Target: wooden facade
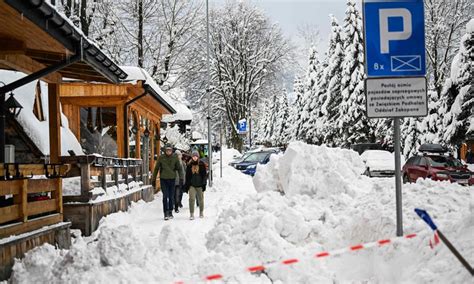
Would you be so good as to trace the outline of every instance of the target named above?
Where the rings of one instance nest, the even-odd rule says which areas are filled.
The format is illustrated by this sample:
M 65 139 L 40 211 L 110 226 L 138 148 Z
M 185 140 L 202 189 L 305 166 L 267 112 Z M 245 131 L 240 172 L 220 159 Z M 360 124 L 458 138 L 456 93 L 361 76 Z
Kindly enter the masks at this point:
M 171 113 L 151 95 L 142 96 L 145 92 L 142 80 L 135 83 L 111 84 L 104 84 L 81 82 L 64 83 L 60 85 L 60 99 L 64 113 L 67 117 L 69 121 L 69 127 L 75 135 L 78 140 L 81 141 L 81 124 L 80 109 L 86 107 L 110 107 L 115 108 L 117 132 L 117 158 L 134 158 L 141 159 L 141 139 L 147 128 L 152 142 L 150 149 L 149 170 L 153 169 L 155 161 L 155 148 L 159 154 L 160 142 L 154 137 L 159 137 L 160 122 L 163 114 Z M 135 151 L 136 155 L 131 156 L 127 148 L 130 144 L 129 130 L 129 125 L 124 123 L 125 116 L 129 117 L 127 121 L 133 120 L 137 125 L 137 130 L 135 143 L 136 147 Z M 130 105 L 128 103 L 136 98 Z M 143 123 L 146 119 L 147 123 Z
M 127 77 L 126 73 L 112 61 L 46 1 L 22 0 L 0 0 L 0 69 L 19 71 L 25 73 L 25 77 L 0 87 L 0 93 L 5 94 L 31 82 L 41 79 L 48 84 L 49 152 L 49 163 L 13 164 L 0 163 L 0 281 L 8 278 L 15 257 L 20 258 L 30 249 L 46 242 L 64 248 L 70 246 L 70 235 L 69 228 L 71 224 L 63 221 L 62 177 L 70 170 L 70 166 L 61 163 L 61 126 L 60 111 L 61 85 L 63 77 L 87 81 L 110 83 L 118 83 Z M 6 135 L 22 132 L 15 122 L 8 121 Z M 20 148 L 24 150 L 32 146 L 23 143 Z M 37 198 L 38 193 L 44 194 L 42 199 Z M 14 119 L 7 115 L 7 120 Z M 0 106 L 4 108 L 4 100 Z

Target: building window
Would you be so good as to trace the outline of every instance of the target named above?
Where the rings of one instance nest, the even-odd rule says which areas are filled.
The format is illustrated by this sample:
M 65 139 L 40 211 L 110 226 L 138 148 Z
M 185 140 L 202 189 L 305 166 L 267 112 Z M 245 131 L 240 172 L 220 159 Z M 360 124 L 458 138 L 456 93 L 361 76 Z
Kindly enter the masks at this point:
M 98 154 L 109 157 L 117 157 L 117 129 L 116 108 L 88 107 L 84 107 L 80 109 L 81 121 L 81 130 L 80 128 L 81 146 L 86 154 Z

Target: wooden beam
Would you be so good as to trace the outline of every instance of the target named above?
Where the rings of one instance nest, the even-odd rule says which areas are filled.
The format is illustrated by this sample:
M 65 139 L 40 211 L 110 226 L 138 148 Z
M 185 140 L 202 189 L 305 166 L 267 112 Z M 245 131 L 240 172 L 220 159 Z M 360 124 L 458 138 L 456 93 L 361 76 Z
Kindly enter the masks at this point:
M 77 106 L 72 104 L 67 104 L 61 99 L 62 106 L 62 110 L 64 114 L 68 119 L 69 123 L 69 127 L 79 142 L 80 140 L 80 107 Z
M 117 128 L 116 133 L 117 131 L 117 153 L 119 158 L 125 158 L 125 136 L 124 132 L 126 128 L 128 130 L 127 125 L 124 125 L 124 105 L 118 105 L 116 108 L 116 122 Z
M 13 38 L 7 38 L 3 37 L 1 38 L 0 39 L 0 54 L 6 55 L 9 54 L 25 54 L 26 50 L 26 45 L 24 41 Z
M 0 54 L 0 63 L 9 67 L 15 70 L 20 71 L 27 74 L 30 74 L 40 70 L 46 68 L 46 66 L 24 55 L 20 54 Z M 62 79 L 62 76 L 56 72 L 45 76 L 41 79 L 48 83 L 60 83 Z
M 60 178 L 58 178 L 53 180 L 54 184 L 54 191 L 51 192 L 51 196 L 54 201 L 55 199 L 55 203 L 56 207 L 58 213 L 63 214 L 63 209 L 62 190 L 62 179 Z
M 21 234 L 22 233 L 29 232 L 43 227 L 44 226 L 55 224 L 63 221 L 63 214 L 52 214 L 52 215 L 40 218 L 16 225 L 12 225 L 0 226 L 0 238 L 8 237 L 8 236 Z
M 60 115 L 60 101 L 59 84 L 48 84 L 48 95 L 49 127 L 50 153 L 50 159 L 51 163 L 60 163 L 61 149 L 61 138 Z
M 19 194 L 23 184 L 23 180 L 4 180 L 0 181 L 0 196 L 9 195 L 14 195 Z
M 119 97 L 107 97 L 103 96 L 105 97 L 97 97 L 93 98 L 85 97 L 67 97 L 61 98 L 61 102 L 64 104 L 72 104 L 81 107 L 115 107 L 118 105 L 123 104 L 126 102 L 125 98 Z
M 135 156 L 134 158 L 140 159 L 141 157 L 141 133 L 140 118 L 139 114 L 135 113 L 137 112 L 132 112 L 132 114 L 137 124 L 137 132 L 135 136 Z

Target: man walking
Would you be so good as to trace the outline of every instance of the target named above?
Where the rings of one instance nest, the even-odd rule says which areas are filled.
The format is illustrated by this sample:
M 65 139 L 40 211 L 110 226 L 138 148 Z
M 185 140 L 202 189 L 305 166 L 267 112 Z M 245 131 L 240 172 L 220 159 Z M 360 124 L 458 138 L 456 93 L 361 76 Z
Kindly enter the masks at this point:
M 173 218 L 172 209 L 173 211 L 175 192 L 175 180 L 178 175 L 179 177 L 179 181 L 182 186 L 184 179 L 183 181 L 184 176 L 182 167 L 177 155 L 173 155 L 173 150 L 171 146 L 167 145 L 165 148 L 165 155 L 161 155 L 156 165 L 153 173 L 152 182 L 153 186 L 157 185 L 156 184 L 156 180 L 158 172 L 160 173 L 160 183 L 161 189 L 163 196 L 163 203 L 164 219 L 168 220 Z

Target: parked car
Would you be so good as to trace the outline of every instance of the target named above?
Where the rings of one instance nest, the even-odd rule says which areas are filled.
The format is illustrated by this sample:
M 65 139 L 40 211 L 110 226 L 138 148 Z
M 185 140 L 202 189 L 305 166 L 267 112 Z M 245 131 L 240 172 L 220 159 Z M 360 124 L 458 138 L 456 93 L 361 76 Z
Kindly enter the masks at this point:
M 350 146 L 351 149 L 359 153 L 359 155 L 360 155 L 367 150 L 383 150 L 383 148 L 381 144 L 375 143 L 362 143 L 358 144 L 354 144 Z
M 271 155 L 277 153 L 274 151 L 261 151 L 259 152 L 251 153 L 248 157 L 239 163 L 235 164 L 235 168 L 241 171 L 242 173 L 253 176 L 255 174 L 257 165 L 260 164 L 264 164 L 268 163 Z
M 456 182 L 463 185 L 474 185 L 474 172 L 470 171 L 461 161 L 445 153 L 446 149 L 441 146 L 432 147 L 428 145 L 423 145 L 420 148 L 424 154 L 411 157 L 402 168 L 403 180 L 405 182 L 415 182 L 419 178 L 429 178 L 433 180 L 448 180 L 452 182 Z M 429 144 L 433 146 L 437 144 Z
M 258 148 L 250 150 L 239 157 L 235 157 L 235 160 L 234 160 L 230 162 L 229 163 L 230 166 L 235 167 L 235 165 L 240 163 L 243 161 L 252 154 L 255 153 L 264 151 L 279 152 L 279 149 L 277 148 Z
M 395 159 L 394 154 L 384 150 L 366 150 L 360 155 L 366 167 L 364 174 L 370 177 L 390 177 L 395 175 Z M 405 164 L 404 163 L 404 159 L 405 158 L 401 157 L 401 165 Z

